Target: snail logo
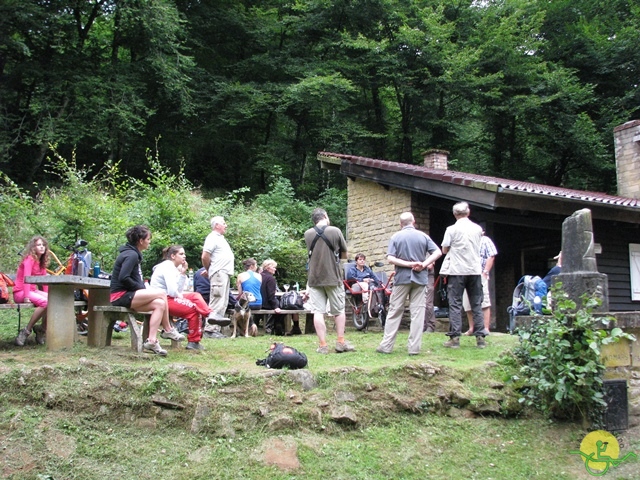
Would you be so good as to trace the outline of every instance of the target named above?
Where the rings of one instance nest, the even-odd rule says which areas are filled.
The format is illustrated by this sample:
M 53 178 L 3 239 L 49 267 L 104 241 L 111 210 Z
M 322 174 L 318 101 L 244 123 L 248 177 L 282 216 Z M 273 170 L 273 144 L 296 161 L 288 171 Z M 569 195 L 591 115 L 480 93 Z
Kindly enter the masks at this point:
M 610 467 L 616 467 L 626 460 L 632 459 L 638 456 L 632 452 L 627 453 L 623 458 L 619 459 L 620 449 L 619 443 L 614 435 L 604 430 L 598 430 L 588 433 L 581 442 L 579 451 L 572 451 L 569 453 L 581 455 L 584 460 L 585 467 L 588 473 L 594 476 L 602 476 L 606 474 Z

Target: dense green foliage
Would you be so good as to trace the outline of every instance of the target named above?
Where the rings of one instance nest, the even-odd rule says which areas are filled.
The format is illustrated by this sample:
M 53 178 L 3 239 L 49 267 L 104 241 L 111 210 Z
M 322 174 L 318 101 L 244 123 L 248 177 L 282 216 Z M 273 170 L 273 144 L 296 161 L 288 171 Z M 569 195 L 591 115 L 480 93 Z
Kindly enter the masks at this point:
M 302 233 L 311 226 L 310 214 L 313 207 L 295 198 L 289 180 L 274 176 L 270 181 L 272 188 L 252 201 L 245 199 L 251 192 L 247 189 L 239 189 L 223 196 L 207 199 L 186 179 L 183 171 L 174 174 L 160 162 L 159 154 L 146 153 L 146 178 L 142 181 L 131 177 L 122 172 L 120 164 L 111 162 L 95 175 L 77 166 L 75 159 L 67 160 L 54 150 L 45 167 L 58 179 L 59 187 L 45 187 L 34 200 L 5 176 L 0 182 L 0 251 L 7 253 L 0 258 L 0 270 L 14 273 L 20 260 L 19 254 L 33 234 L 40 234 L 49 240 L 51 250 L 63 261 L 69 254 L 64 248 L 80 238 L 87 240 L 94 259 L 99 261 L 104 270 L 111 271 L 118 249 L 126 240 L 123 233 L 133 224 L 145 224 L 150 227 L 153 237 L 150 249 L 144 253 L 143 273 L 150 276 L 152 266 L 159 262 L 162 248 L 171 244 L 181 244 L 186 248 L 188 263 L 198 269 L 205 236 L 210 232 L 209 219 L 215 215 L 224 215 L 229 226 L 226 236 L 236 256 L 236 269 L 241 268 L 240 260 L 252 256 L 260 262 L 267 258 L 274 258 L 279 263 L 278 276 L 281 282 L 306 284 L 306 250 L 302 241 Z M 335 195 L 327 203 L 326 209 L 346 210 L 344 196 Z M 336 214 L 332 219 L 335 224 L 344 229 L 344 218 Z
M 571 420 L 580 419 L 592 422 L 597 426 L 601 425 L 604 409 L 603 376 L 605 368 L 601 358 L 601 347 L 624 338 L 635 340 L 633 336 L 625 333 L 619 328 L 614 328 L 609 331 L 598 329 L 597 324 L 608 319 L 597 318 L 592 315 L 594 308 L 600 304 L 598 299 L 584 297 L 581 309 L 562 292 L 561 285 L 554 287 L 553 296 L 557 304 L 551 316 L 535 317 L 530 328 L 520 332 L 521 343 L 515 350 L 516 357 L 523 363 L 520 371 L 524 379 L 523 396 L 521 400 L 528 405 L 537 407 L 550 416 Z
M 135 178 L 144 178 L 144 153 L 162 135 L 161 148 L 171 167 L 183 166 L 185 177 L 199 186 L 230 191 L 248 185 L 254 193 L 265 192 L 275 171 L 290 181 L 300 198 L 316 198 L 328 187 L 343 187 L 344 178 L 334 172 L 320 171 L 314 156 L 321 150 L 348 153 L 410 163 L 419 162 L 423 149 L 449 149 L 452 169 L 594 190 L 615 191 L 612 128 L 638 116 L 640 65 L 640 6 L 633 0 L 488 1 L 464 0 L 302 0 L 298 2 L 233 0 L 200 3 L 189 0 L 73 0 L 3 0 L 0 11 L 0 168 L 22 187 L 50 179 L 42 168 L 49 143 L 55 143 L 67 159 L 75 149 L 79 167 L 121 161 L 122 169 Z

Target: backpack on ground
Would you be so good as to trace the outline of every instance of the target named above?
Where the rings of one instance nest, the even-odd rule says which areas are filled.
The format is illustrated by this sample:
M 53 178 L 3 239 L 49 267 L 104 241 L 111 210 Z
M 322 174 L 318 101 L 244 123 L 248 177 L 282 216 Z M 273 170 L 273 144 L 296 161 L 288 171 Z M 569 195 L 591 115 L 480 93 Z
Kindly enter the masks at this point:
M 8 287 L 14 287 L 14 283 L 12 279 L 4 273 L 0 272 L 0 304 L 5 304 L 9 302 L 10 298 Z
M 510 330 L 512 334 L 515 328 L 515 316 L 523 315 L 538 314 L 542 314 L 542 298 L 546 296 L 547 292 L 547 286 L 539 276 L 525 275 L 519 281 L 513 292 L 512 305 L 506 309 L 510 317 Z M 536 301 L 537 298 L 541 301 Z
M 303 299 L 299 292 L 293 291 L 288 291 L 283 294 L 280 298 L 280 308 L 284 310 L 304 310 Z
M 256 365 L 277 369 L 287 368 L 292 370 L 295 369 L 300 369 L 307 366 L 307 358 L 305 354 L 300 352 L 294 348 L 281 343 L 275 343 L 270 346 L 270 352 L 266 359 L 256 361 Z

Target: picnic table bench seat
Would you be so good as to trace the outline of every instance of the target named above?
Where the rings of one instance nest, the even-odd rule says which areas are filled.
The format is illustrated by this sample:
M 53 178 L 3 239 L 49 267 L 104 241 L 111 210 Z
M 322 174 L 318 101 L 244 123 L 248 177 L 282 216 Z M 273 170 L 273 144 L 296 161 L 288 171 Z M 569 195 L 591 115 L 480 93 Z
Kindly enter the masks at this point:
M 18 314 L 18 334 L 21 329 L 21 314 L 23 309 L 30 308 L 35 308 L 34 304 L 30 302 L 24 302 L 22 303 L 12 303 L 0 304 L 0 310 L 17 310 Z M 74 307 L 87 307 L 87 301 L 74 301 Z
M 95 305 L 94 311 L 103 313 L 104 320 L 101 325 L 94 325 L 100 338 L 98 346 L 110 346 L 112 338 L 113 328 L 116 321 L 125 321 L 129 326 L 131 334 L 131 349 L 139 353 L 142 353 L 144 339 L 148 338 L 149 330 L 149 320 L 152 312 L 138 312 L 124 307 L 108 305 Z M 134 315 L 139 315 L 143 317 L 142 329 Z M 171 339 L 171 348 L 179 348 L 179 342 Z

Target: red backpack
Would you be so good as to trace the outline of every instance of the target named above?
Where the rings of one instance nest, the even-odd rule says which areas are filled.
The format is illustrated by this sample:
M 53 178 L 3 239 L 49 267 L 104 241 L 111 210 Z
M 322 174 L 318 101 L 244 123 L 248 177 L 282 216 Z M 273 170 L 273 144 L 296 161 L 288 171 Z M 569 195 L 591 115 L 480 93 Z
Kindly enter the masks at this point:
M 0 304 L 4 304 L 8 303 L 10 298 L 9 293 L 8 287 L 14 287 L 14 282 L 5 274 L 0 271 Z

